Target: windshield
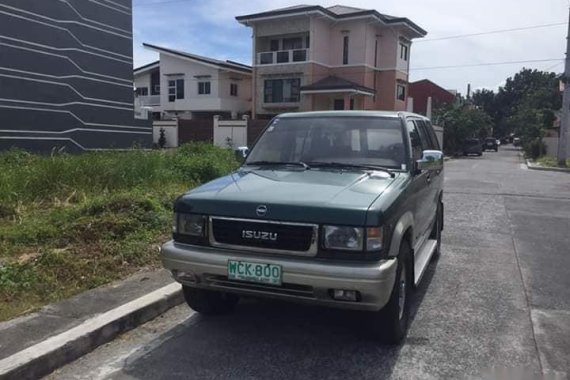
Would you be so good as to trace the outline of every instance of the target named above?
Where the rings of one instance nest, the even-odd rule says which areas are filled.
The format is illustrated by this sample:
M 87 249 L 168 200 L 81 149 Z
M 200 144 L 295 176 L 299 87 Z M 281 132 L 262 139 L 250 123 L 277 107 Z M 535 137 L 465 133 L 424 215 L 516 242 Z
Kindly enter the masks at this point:
M 328 162 L 351 164 L 375 165 L 390 168 L 401 169 L 405 163 L 406 157 L 403 141 L 401 120 L 397 118 L 359 117 L 336 117 L 279 118 L 275 119 L 260 138 L 248 156 L 246 163 L 263 162 L 319 162 L 323 163 Z

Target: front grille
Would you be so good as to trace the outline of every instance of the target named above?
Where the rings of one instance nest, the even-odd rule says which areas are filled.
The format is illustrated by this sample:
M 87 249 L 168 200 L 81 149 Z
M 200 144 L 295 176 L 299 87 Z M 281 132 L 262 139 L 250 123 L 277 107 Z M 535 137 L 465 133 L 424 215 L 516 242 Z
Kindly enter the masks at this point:
M 211 227 L 212 239 L 214 244 L 236 247 L 244 247 L 273 252 L 295 252 L 302 253 L 316 251 L 316 235 L 317 227 L 312 225 L 262 221 L 225 218 L 211 218 Z

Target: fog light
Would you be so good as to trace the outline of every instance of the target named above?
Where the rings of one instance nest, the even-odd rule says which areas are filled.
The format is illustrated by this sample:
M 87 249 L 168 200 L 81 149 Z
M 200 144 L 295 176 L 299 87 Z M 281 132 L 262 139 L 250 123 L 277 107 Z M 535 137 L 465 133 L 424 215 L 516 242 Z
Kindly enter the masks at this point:
M 359 292 L 354 290 L 333 289 L 332 293 L 332 297 L 337 300 L 346 301 L 350 301 L 355 302 L 359 300 L 360 296 Z
M 176 281 L 181 282 L 191 283 L 195 283 L 197 282 L 197 278 L 193 273 L 189 272 L 185 272 L 176 270 L 172 270 L 172 275 Z

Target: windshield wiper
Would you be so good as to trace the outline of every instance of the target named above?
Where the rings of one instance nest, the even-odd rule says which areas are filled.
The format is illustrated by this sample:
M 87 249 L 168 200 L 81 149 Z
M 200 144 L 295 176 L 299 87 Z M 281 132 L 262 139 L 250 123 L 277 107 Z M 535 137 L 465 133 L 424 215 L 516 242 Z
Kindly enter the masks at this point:
M 389 174 L 391 178 L 395 178 L 395 173 L 391 170 L 387 168 L 381 166 L 370 164 L 353 164 L 337 162 L 309 162 L 310 165 L 316 167 L 321 167 L 344 168 L 359 169 L 372 170 L 376 170 L 383 171 Z
M 247 167 L 251 165 L 256 166 L 266 166 L 283 165 L 296 166 L 300 166 L 307 170 L 311 167 L 302 161 L 293 162 L 279 161 L 255 161 L 251 162 L 246 162 Z

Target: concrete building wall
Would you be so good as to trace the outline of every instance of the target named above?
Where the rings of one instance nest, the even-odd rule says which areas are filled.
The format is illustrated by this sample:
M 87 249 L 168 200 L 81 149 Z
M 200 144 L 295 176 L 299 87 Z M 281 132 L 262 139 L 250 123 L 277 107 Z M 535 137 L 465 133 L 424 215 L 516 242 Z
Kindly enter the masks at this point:
M 0 53 L 2 62 L 0 72 L 0 98 L 6 100 L 0 100 L 0 150 L 14 146 L 43 151 L 64 147 L 70 151 L 107 148 L 128 148 L 134 145 L 149 146 L 152 142 L 152 127 L 150 121 L 134 120 L 134 102 L 132 60 L 132 17 L 130 0 L 116 0 L 111 3 L 90 2 L 78 0 L 58 1 L 4 0 L 0 3 Z
M 309 32 L 310 28 L 310 24 L 309 17 L 292 17 L 288 18 L 282 19 L 277 22 L 270 20 L 257 22 L 255 27 L 256 37 L 274 36 L 278 35 L 300 33 L 305 32 Z
M 325 64 L 329 64 L 331 55 L 336 54 L 331 48 L 329 44 L 330 38 L 330 22 L 329 22 L 322 18 L 316 17 L 311 17 L 311 28 L 310 59 L 313 61 Z
M 409 84 L 409 93 L 408 95 L 414 99 L 413 106 L 413 112 L 426 115 L 428 98 L 432 97 L 432 106 L 434 109 L 446 104 L 452 104 L 455 100 L 455 96 L 451 93 L 443 88 L 428 80 L 423 80 L 415 82 Z
M 240 112 L 250 111 L 251 106 L 251 77 L 240 73 L 222 71 L 215 67 L 211 67 L 185 59 L 161 53 L 160 57 L 161 81 L 161 107 L 165 112 L 172 111 L 200 112 L 205 111 Z M 184 79 L 184 99 L 169 100 L 168 81 L 178 79 Z M 199 94 L 199 82 L 210 82 L 210 94 Z M 238 84 L 238 96 L 230 96 L 230 83 Z

